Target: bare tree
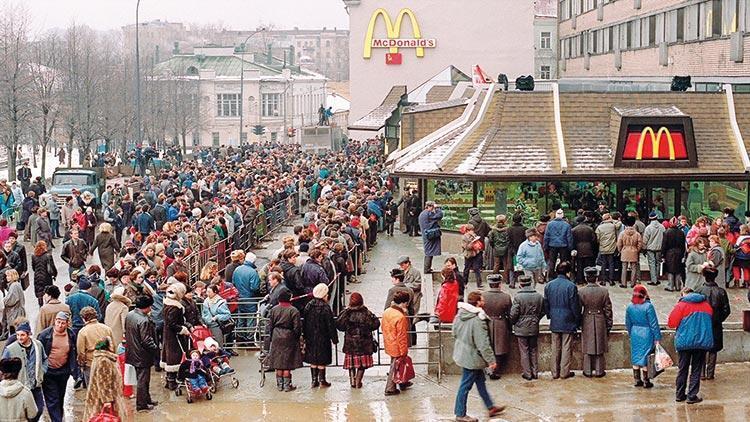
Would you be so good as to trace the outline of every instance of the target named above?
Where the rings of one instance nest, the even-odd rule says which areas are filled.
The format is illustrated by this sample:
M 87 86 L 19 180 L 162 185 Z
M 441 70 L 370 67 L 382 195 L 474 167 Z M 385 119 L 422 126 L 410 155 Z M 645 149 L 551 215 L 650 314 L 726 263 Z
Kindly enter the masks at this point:
M 41 148 L 41 177 L 45 179 L 47 148 L 55 130 L 61 108 L 59 90 L 60 42 L 55 34 L 51 33 L 35 44 L 33 48 L 32 59 L 29 65 L 32 82 L 33 105 L 34 105 L 36 123 L 33 130 L 38 144 Z
M 8 180 L 15 180 L 17 155 L 22 135 L 30 123 L 33 112 L 31 105 L 31 93 L 32 79 L 30 75 L 28 63 L 30 49 L 28 37 L 29 29 L 29 15 L 26 9 L 10 2 L 0 13 L 0 141 L 6 147 L 8 158 Z

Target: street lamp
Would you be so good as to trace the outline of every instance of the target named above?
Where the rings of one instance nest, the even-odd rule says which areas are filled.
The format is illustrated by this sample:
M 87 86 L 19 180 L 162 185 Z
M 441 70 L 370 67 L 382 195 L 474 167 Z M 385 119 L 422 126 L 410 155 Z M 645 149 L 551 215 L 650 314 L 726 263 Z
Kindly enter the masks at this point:
M 136 113 L 138 137 L 138 145 L 142 147 L 142 143 L 141 110 L 141 94 L 140 71 L 139 37 L 139 6 L 141 0 L 137 0 L 135 20 L 135 34 L 136 42 L 135 40 L 136 60 Z
M 244 117 L 244 57 L 246 45 L 249 39 L 261 32 L 263 32 L 267 29 L 261 28 L 248 36 L 242 44 L 241 63 L 240 88 L 240 96 L 239 109 L 240 115 L 239 134 L 239 138 L 238 138 L 240 146 L 242 145 L 243 123 Z

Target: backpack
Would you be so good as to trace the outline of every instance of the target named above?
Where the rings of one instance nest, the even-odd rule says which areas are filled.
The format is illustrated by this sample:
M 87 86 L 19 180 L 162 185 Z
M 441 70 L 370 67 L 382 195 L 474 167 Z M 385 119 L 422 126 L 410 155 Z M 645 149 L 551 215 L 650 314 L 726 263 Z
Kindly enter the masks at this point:
M 736 258 L 744 260 L 750 260 L 750 237 L 743 239 L 736 249 Z

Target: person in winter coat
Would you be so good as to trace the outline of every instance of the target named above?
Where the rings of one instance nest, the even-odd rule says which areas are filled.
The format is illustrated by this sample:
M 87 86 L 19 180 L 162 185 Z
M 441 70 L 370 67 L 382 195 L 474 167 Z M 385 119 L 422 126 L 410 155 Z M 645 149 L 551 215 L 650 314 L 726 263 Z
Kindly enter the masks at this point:
M 475 272 L 477 288 L 482 288 L 482 277 L 481 273 L 482 269 L 483 253 L 483 239 L 478 236 L 475 231 L 475 227 L 471 224 L 464 225 L 465 232 L 462 236 L 461 245 L 464 261 L 463 277 L 467 284 L 468 283 L 471 271 Z
M 443 280 L 439 291 L 437 297 L 434 313 L 439 321 L 443 323 L 451 323 L 455 317 L 457 311 L 457 307 L 459 296 L 459 287 L 453 270 L 445 267 L 441 273 Z
M 592 227 L 594 219 L 590 216 L 586 216 L 584 222 L 575 226 L 572 230 L 573 245 L 574 251 L 574 260 L 576 272 L 575 280 L 576 284 L 583 284 L 585 281 L 584 269 L 591 266 L 595 265 L 596 252 L 597 246 L 596 235 Z
M 42 385 L 42 390 L 48 413 L 52 422 L 63 422 L 64 412 L 64 400 L 68 382 L 71 376 L 78 372 L 76 343 L 77 339 L 75 333 L 69 328 L 70 318 L 66 312 L 58 312 L 53 321 L 53 325 L 39 332 L 37 338 L 41 344 L 48 359 L 47 368 Z
M 32 258 L 32 269 L 34 274 L 33 278 L 34 290 L 40 306 L 42 306 L 45 289 L 49 286 L 53 285 L 57 275 L 57 271 L 52 254 L 48 251 L 48 247 L 47 243 L 43 241 L 39 241 L 35 246 Z
M 53 241 L 52 243 L 53 236 L 49 218 L 49 214 L 47 208 L 39 208 L 38 213 L 38 217 L 35 223 L 36 235 L 37 240 L 45 241 L 50 249 L 54 248 Z
M 232 283 L 238 291 L 241 302 L 238 307 L 238 312 L 244 314 L 254 314 L 257 310 L 257 302 L 249 300 L 259 296 L 260 284 L 260 278 L 255 265 L 256 255 L 251 252 L 245 254 L 245 260 L 243 265 L 235 269 L 232 278 Z M 246 318 L 242 318 L 237 321 L 237 328 L 252 327 L 255 322 Z
M 110 299 L 111 301 L 107 307 L 105 312 L 104 323 L 112 329 L 112 345 L 118 345 L 124 340 L 125 324 L 126 318 L 132 304 L 131 300 L 124 295 L 125 290 L 123 286 L 119 286 L 114 289 Z
M 598 270 L 594 267 L 586 267 L 585 272 L 587 285 L 579 290 L 579 299 L 582 308 L 581 341 L 583 356 L 583 375 L 589 377 L 603 377 L 605 373 L 605 354 L 608 350 L 608 336 L 613 324 L 613 314 L 611 300 L 607 289 L 598 285 L 597 280 Z
M 211 332 L 211 336 L 216 340 L 220 347 L 224 347 L 224 334 L 221 329 L 220 323 L 228 321 L 231 317 L 227 303 L 219 294 L 219 287 L 215 285 L 209 285 L 206 289 L 206 296 L 201 307 L 201 311 L 202 321 Z
M 705 296 L 713 311 L 712 318 L 713 347 L 706 352 L 705 364 L 702 371 L 702 379 L 710 380 L 714 379 L 717 356 L 718 352 L 723 349 L 723 323 L 731 313 L 731 308 L 726 290 L 717 282 L 718 278 L 718 273 L 722 270 L 717 270 L 711 267 L 704 269 L 704 275 L 706 283 L 695 292 Z
M 620 252 L 620 257 L 622 264 L 620 288 L 628 288 L 627 277 L 628 270 L 630 272 L 630 281 L 633 287 L 638 281 L 640 252 L 643 248 L 643 241 L 641 236 L 636 229 L 634 225 L 635 219 L 628 215 L 625 219 L 626 228 L 619 236 L 617 242 L 617 248 Z
M 101 264 L 105 272 L 114 266 L 115 258 L 116 253 L 121 249 L 118 241 L 112 233 L 112 226 L 108 223 L 104 222 L 99 227 L 99 231 L 89 249 L 89 255 L 93 256 L 94 252 L 97 248 Z
M 28 420 L 35 421 L 39 420 L 43 412 L 44 406 L 42 387 L 45 372 L 47 371 L 47 359 L 42 344 L 36 339 L 32 338 L 32 333 L 28 321 L 25 321 L 16 327 L 16 341 L 8 345 L 5 349 L 2 355 L 3 359 L 17 358 L 20 359 L 22 370 L 19 375 L 18 380 L 32 393 L 37 409 L 37 414 Z
M 45 304 L 40 308 L 37 320 L 36 332 L 40 333 L 44 330 L 54 325 L 54 322 L 59 312 L 64 312 L 70 319 L 71 312 L 70 307 L 59 300 L 61 293 L 59 288 L 55 285 L 51 285 L 46 287 L 44 295 Z M 68 325 L 70 325 L 70 321 L 68 321 Z
M 703 399 L 699 395 L 701 375 L 705 362 L 706 352 L 714 349 L 714 341 L 712 329 L 713 311 L 711 306 L 703 295 L 694 292 L 686 286 L 682 291 L 680 300 L 671 311 L 668 320 L 668 326 L 675 330 L 674 346 L 678 353 L 678 373 L 676 379 L 676 401 L 681 402 L 687 400 L 688 404 L 700 403 Z M 689 374 L 689 388 L 688 385 L 688 372 Z
M 137 381 L 136 398 L 136 411 L 150 410 L 158 403 L 150 398 L 150 385 L 151 369 L 159 353 L 158 339 L 154 323 L 150 316 L 152 306 L 154 302 L 153 298 L 149 296 L 138 296 L 135 301 L 135 309 L 129 312 L 125 321 L 125 337 L 127 348 L 125 362 L 135 368 Z
M 4 307 L 2 320 L 9 324 L 18 318 L 26 316 L 25 303 L 25 297 L 23 289 L 19 280 L 19 276 L 17 271 L 13 269 L 9 269 L 5 273 L 6 282 L 8 287 L 3 300 Z
M 313 290 L 313 298 L 304 308 L 303 332 L 305 340 L 305 350 L 304 361 L 310 365 L 311 371 L 311 388 L 332 386 L 326 379 L 326 366 L 332 363 L 332 344 L 338 344 L 338 336 L 332 311 L 328 301 L 329 290 L 327 284 L 318 284 Z
M 708 221 L 706 217 L 702 216 L 697 218 L 694 225 L 690 229 L 686 235 L 686 238 L 688 247 L 693 246 L 698 238 L 704 238 L 707 242 L 709 233 Z
M 77 344 L 76 348 L 78 353 L 77 360 L 83 374 L 83 380 L 86 385 L 89 385 L 94 353 L 96 346 L 102 338 L 112 339 L 112 332 L 111 328 L 104 324 L 100 323 L 97 319 L 98 312 L 93 307 L 87 306 L 80 310 L 80 318 L 84 321 L 85 325 L 77 332 Z M 113 352 L 116 350 L 110 340 L 111 349 L 109 350 Z
M 389 307 L 384 311 L 382 319 L 382 331 L 385 353 L 391 357 L 391 365 L 387 377 L 385 391 L 385 396 L 395 395 L 409 387 L 412 383 L 400 384 L 398 389 L 394 380 L 399 360 L 407 356 L 409 348 L 409 338 L 408 333 L 410 325 L 408 318 L 408 309 L 410 298 L 409 293 L 405 291 L 397 291 L 394 295 Z
M 510 321 L 513 325 L 513 331 L 517 340 L 521 359 L 522 377 L 527 380 L 538 379 L 538 345 L 539 323 L 545 314 L 543 296 L 532 287 L 532 279 L 528 276 L 521 276 L 519 280 L 521 288 L 514 298 L 510 313 Z
M 89 291 L 93 285 L 87 280 L 83 280 L 78 283 L 78 291 L 66 297 L 66 304 L 70 307 L 72 319 L 72 329 L 77 333 L 86 324 L 81 314 L 82 310 L 86 307 L 90 307 L 95 310 L 97 315 L 95 319 L 103 318 L 100 310 L 99 303 Z
M 566 261 L 570 261 L 570 253 L 574 246 L 571 227 L 569 223 L 564 220 L 564 210 L 558 209 L 555 214 L 555 219 L 548 224 L 544 232 L 543 243 L 544 250 L 548 253 L 549 259 L 547 268 L 556 268 L 557 259 L 559 258 L 561 262 Z M 552 271 L 548 276 L 548 280 L 552 280 Z
M 674 217 L 668 223 L 669 227 L 664 234 L 661 249 L 664 259 L 664 269 L 667 274 L 668 286 L 664 289 L 667 291 L 680 291 L 682 287 L 682 275 L 684 271 L 684 267 L 683 258 L 685 257 L 686 247 L 685 235 L 683 231 L 677 227 L 678 223 L 678 219 Z
M 647 365 L 649 356 L 661 339 L 661 333 L 655 309 L 650 300 L 646 288 L 642 285 L 636 285 L 633 290 L 632 299 L 626 310 L 625 324 L 630 338 L 631 360 L 635 382 L 634 387 L 652 388 L 653 385 L 649 379 Z
M 602 223 L 598 225 L 595 231 L 599 248 L 602 270 L 601 278 L 603 283 L 611 285 L 615 285 L 615 276 L 616 258 L 618 235 L 621 225 L 620 221 L 617 221 L 612 218 L 610 213 L 604 213 L 602 216 Z
M 20 358 L 9 358 L 0 360 L 0 413 L 4 421 L 21 422 L 33 420 L 40 413 L 36 403 L 33 395 L 18 378 L 23 368 L 22 362 Z
M 344 345 L 342 350 L 345 354 L 343 367 L 349 371 L 350 388 L 362 388 L 362 380 L 366 369 L 373 366 L 373 353 L 377 352 L 378 345 L 371 333 L 380 327 L 380 320 L 364 305 L 362 295 L 355 292 L 350 295 L 349 306 L 343 310 L 336 320 L 336 326 L 338 330 L 344 332 Z
M 391 270 L 390 274 L 393 287 L 390 288 L 386 296 L 384 311 L 390 308 L 396 294 L 400 291 L 404 291 L 407 295 L 409 299 L 406 307 L 408 316 L 412 316 L 415 315 L 414 304 L 414 295 L 413 290 L 406 286 L 404 282 L 404 272 L 399 267 Z
M 544 287 L 544 309 L 550 320 L 550 330 L 552 334 L 553 365 L 552 372 L 553 379 L 561 378 L 565 379 L 575 376 L 570 369 L 573 337 L 580 325 L 581 311 L 577 287 L 568 277 L 571 269 L 569 263 L 564 261 L 558 264 L 556 271 L 558 277 Z
M 442 209 L 436 205 L 433 201 L 426 201 L 425 208 L 419 215 L 418 220 L 423 242 L 425 256 L 423 272 L 425 275 L 433 272 L 432 267 L 433 257 L 442 255 L 441 246 L 441 238 L 440 223 L 444 215 Z
M 326 272 L 322 265 L 324 257 L 322 251 L 316 248 L 309 253 L 310 259 L 302 266 L 301 273 L 301 279 L 304 292 L 307 296 L 303 299 L 298 301 L 299 305 L 298 308 L 304 309 L 304 307 L 312 297 L 313 289 L 319 284 L 328 284 L 330 281 Z
M 483 309 L 485 303 L 481 293 L 476 291 L 469 294 L 466 302 L 462 302 L 459 306 L 459 311 L 453 323 L 452 333 L 455 340 L 452 358 L 458 366 L 462 368 L 462 376 L 456 396 L 454 411 L 457 421 L 476 421 L 476 419 L 467 416 L 467 401 L 470 390 L 476 384 L 478 392 L 491 418 L 504 411 L 505 406 L 496 406 L 488 393 L 485 382 L 485 367 L 494 372 L 497 365 L 491 344 L 487 322 L 488 318 Z
M 88 246 L 85 240 L 79 238 L 79 229 L 74 227 L 74 228 L 70 230 L 70 239 L 62 245 L 61 259 L 69 265 L 69 275 L 77 270 L 82 271 L 85 269 L 86 258 L 88 253 Z
M 268 322 L 268 330 L 270 338 L 270 349 L 265 363 L 267 367 L 275 369 L 278 390 L 289 392 L 297 389 L 292 383 L 292 370 L 302 367 L 302 354 L 300 348 L 300 338 L 302 334 L 302 326 L 299 312 L 290 302 L 292 295 L 288 292 L 282 292 L 279 296 L 279 304 L 270 310 Z
M 419 312 L 421 305 L 421 300 L 423 296 L 421 289 L 422 285 L 422 275 L 412 264 L 408 256 L 400 256 L 397 261 L 397 264 L 404 273 L 404 278 L 403 282 L 407 287 L 411 288 L 414 293 L 413 302 L 413 310 L 415 314 Z
M 532 277 L 534 288 L 537 282 L 543 283 L 543 275 L 546 265 L 544 254 L 542 247 L 538 240 L 538 234 L 536 230 L 532 229 L 526 231 L 527 240 L 520 244 L 516 257 L 517 263 L 524 272 Z M 510 282 L 510 288 L 515 288 L 515 282 Z
M 663 238 L 666 230 L 663 225 L 659 223 L 657 213 L 653 211 L 649 215 L 649 224 L 645 229 L 643 235 L 643 244 L 648 261 L 649 267 L 650 280 L 649 285 L 658 285 L 659 265 L 661 263 Z
M 716 276 L 715 283 L 720 286 L 728 287 L 726 276 L 727 269 L 726 266 L 726 252 L 722 245 L 720 237 L 717 235 L 711 235 L 709 238 L 709 249 L 707 253 L 707 259 L 710 268 L 716 269 Z
M 685 262 L 686 274 L 685 287 L 689 288 L 694 291 L 704 285 L 705 280 L 703 276 L 703 270 L 710 265 L 707 258 L 708 242 L 705 237 L 697 237 L 690 248 Z
M 96 344 L 91 369 L 91 382 L 88 386 L 82 421 L 88 421 L 95 415 L 102 411 L 105 405 L 111 405 L 113 413 L 122 420 L 126 419 L 126 405 L 123 393 L 123 379 L 118 366 L 117 355 L 111 351 L 112 347 L 110 339 L 106 338 L 101 340 Z
M 493 265 L 493 273 L 499 274 L 502 268 L 504 274 L 504 279 L 508 279 L 511 264 L 509 250 L 510 243 L 509 228 L 506 226 L 508 218 L 504 215 L 498 215 L 496 218 L 496 225 L 491 230 L 488 236 L 488 244 L 492 247 Z
M 188 340 L 190 333 L 188 329 L 184 314 L 185 310 L 182 300 L 186 293 L 186 288 L 184 284 L 178 282 L 171 285 L 167 288 L 165 297 L 163 303 L 162 316 L 164 321 L 163 336 L 163 345 L 161 357 L 161 365 L 166 373 L 166 388 L 174 391 L 177 387 L 176 379 L 177 372 L 182 361 L 183 354 L 188 351 Z
M 512 305 L 512 300 L 509 294 L 501 291 L 502 276 L 498 274 L 488 275 L 489 290 L 483 294 L 484 306 L 483 308 L 488 318 L 488 325 L 490 337 L 490 341 L 497 365 L 490 375 L 490 379 L 496 380 L 500 378 L 501 368 L 507 355 L 510 353 L 510 336 L 512 331 L 510 319 L 510 313 Z
M 527 233 L 528 229 L 522 224 L 523 216 L 519 213 L 515 213 L 512 218 L 512 224 L 508 230 L 508 238 L 509 242 L 508 247 L 508 257 L 510 270 L 506 270 L 505 278 L 508 284 L 512 286 L 515 286 L 515 281 L 519 274 L 516 274 L 514 266 L 516 257 L 521 244 L 528 239 Z

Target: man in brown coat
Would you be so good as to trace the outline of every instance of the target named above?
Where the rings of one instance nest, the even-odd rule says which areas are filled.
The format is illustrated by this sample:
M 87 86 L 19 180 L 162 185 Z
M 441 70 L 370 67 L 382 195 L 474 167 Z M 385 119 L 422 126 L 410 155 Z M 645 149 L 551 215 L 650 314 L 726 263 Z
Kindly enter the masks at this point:
M 59 288 L 55 285 L 51 285 L 46 287 L 44 292 L 45 296 L 45 304 L 40 309 L 37 324 L 37 328 L 35 332 L 40 333 L 45 329 L 54 325 L 54 320 L 59 312 L 66 312 L 70 317 L 71 313 L 69 305 L 62 303 L 59 299 L 61 293 Z
M 620 252 L 620 256 L 622 264 L 620 288 L 628 288 L 627 279 L 627 272 L 630 271 L 630 287 L 634 287 L 638 283 L 639 267 L 639 259 L 640 253 L 643 248 L 643 242 L 642 237 L 635 227 L 635 218 L 631 216 L 626 216 L 625 221 L 626 228 L 619 236 L 617 242 L 617 247 Z
M 512 299 L 509 294 L 501 291 L 500 286 L 503 282 L 503 278 L 501 274 L 492 274 L 487 277 L 490 289 L 482 295 L 485 303 L 484 310 L 489 319 L 488 324 L 490 339 L 490 343 L 494 352 L 497 364 L 490 375 L 490 379 L 499 379 L 501 371 L 501 363 L 510 351 L 510 335 L 512 330 L 509 316 L 512 305 Z
M 603 377 L 605 373 L 605 354 L 608 350 L 608 334 L 612 327 L 613 321 L 612 303 L 607 289 L 598 285 L 597 280 L 598 270 L 594 267 L 586 267 L 584 271 L 587 285 L 579 289 L 579 297 L 582 310 L 581 341 L 583 356 L 583 374 L 587 377 Z

